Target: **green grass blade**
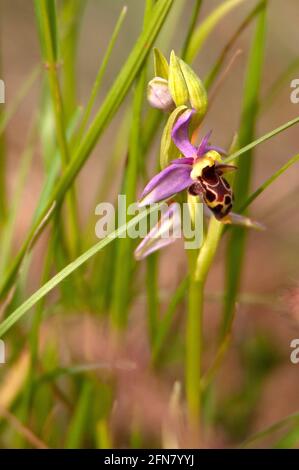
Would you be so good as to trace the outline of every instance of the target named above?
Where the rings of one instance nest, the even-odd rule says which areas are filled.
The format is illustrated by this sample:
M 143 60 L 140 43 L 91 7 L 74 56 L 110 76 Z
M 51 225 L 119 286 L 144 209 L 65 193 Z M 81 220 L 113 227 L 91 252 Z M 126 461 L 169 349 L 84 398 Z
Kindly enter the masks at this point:
M 52 206 L 56 202 L 62 201 L 67 191 L 72 184 L 90 154 L 98 139 L 113 117 L 124 99 L 148 54 L 173 4 L 173 0 L 159 0 L 155 6 L 150 20 L 138 40 L 125 64 L 111 88 L 80 146 L 54 190 L 52 196 L 44 210 L 30 231 L 15 259 L 0 288 L 0 299 L 6 294 L 13 283 L 26 252 L 41 225 L 43 223 L 42 231 L 46 223 L 43 224 L 45 217 L 48 216 L 47 222 L 53 214 Z
M 295 447 L 297 448 L 299 441 L 299 420 L 298 420 L 295 426 L 290 429 L 285 435 L 278 440 L 274 446 L 275 449 L 290 449 Z
M 211 32 L 223 18 L 227 14 L 233 9 L 240 4 L 246 0 L 228 0 L 222 3 L 216 8 L 212 12 L 198 27 L 194 32 L 192 36 L 188 47 L 186 53 L 186 62 L 191 63 L 194 59 L 198 52 L 202 47 L 207 38 Z
M 0 116 L 0 136 L 4 132 L 7 126 L 13 117 L 21 103 L 27 95 L 28 93 L 39 77 L 41 72 L 41 68 L 38 64 L 38 66 L 34 67 L 28 76 L 24 80 L 20 88 L 5 111 Z
M 133 266 L 134 260 L 133 252 L 134 244 L 132 239 L 129 238 L 119 239 L 117 246 L 115 273 L 113 287 L 111 313 L 111 318 L 114 326 L 121 328 L 125 326 L 127 321 L 127 311 L 132 283 Z M 141 122 L 141 117 L 145 88 L 145 70 L 143 70 L 137 82 L 132 105 L 132 117 L 131 130 L 129 140 L 128 162 L 125 176 L 124 193 L 126 196 L 126 201 L 127 207 L 136 201 L 137 197 L 136 191 L 139 163 L 142 156 L 140 144 Z
M 253 435 L 244 441 L 240 447 L 245 448 L 249 447 L 253 444 L 264 439 L 274 433 L 279 431 L 284 427 L 291 424 L 295 421 L 296 422 L 294 423 L 299 422 L 299 414 L 298 412 L 290 415 L 277 422 Z
M 164 314 L 158 325 L 152 350 L 152 363 L 157 366 L 159 358 L 167 337 L 170 331 L 176 311 L 177 307 L 183 300 L 187 290 L 189 281 L 189 277 L 185 277 L 179 285 L 174 293 Z
M 97 243 L 58 273 L 32 295 L 0 324 L 0 338 L 35 305 L 40 300 L 65 279 L 76 270 L 94 256 L 106 246 L 118 237 L 123 235 L 127 230 L 133 227 L 150 214 L 160 208 L 162 203 L 147 210 L 143 211 L 124 225 L 123 225 L 105 238 Z
M 281 167 L 275 172 L 257 188 L 257 190 L 252 193 L 240 208 L 238 212 L 244 212 L 245 209 L 266 189 L 280 176 L 289 168 L 296 163 L 299 162 L 299 154 L 297 154 L 290 159 Z
M 13 282 L 23 258 L 25 255 L 32 239 L 33 238 L 37 228 L 45 215 L 47 214 L 46 207 L 49 208 L 49 202 L 45 207 L 41 213 L 38 218 L 39 223 L 37 222 L 30 232 L 28 236 L 21 249 L 15 258 L 14 262 L 10 270 L 6 275 L 2 283 L 0 290 L 0 298 L 4 296 L 8 291 Z M 299 117 L 297 117 L 271 131 L 235 152 L 224 160 L 225 162 L 229 162 L 234 160 L 238 157 L 242 155 L 248 155 L 248 151 L 263 143 L 282 132 L 295 125 L 299 123 Z
M 54 154 L 52 154 L 52 159 L 51 164 L 47 172 L 46 176 L 36 209 L 35 210 L 33 220 L 34 222 L 39 220 L 45 210 L 46 206 L 55 186 L 61 167 L 61 161 L 58 149 L 54 149 Z M 81 111 L 78 109 L 74 114 L 73 118 L 70 121 L 67 131 L 67 136 L 68 142 L 70 142 L 75 131 L 77 125 L 79 121 Z
M 3 275 L 3 273 L 8 264 L 8 262 L 12 255 L 12 243 L 14 235 L 14 230 L 23 191 L 30 166 L 32 161 L 36 136 L 36 124 L 35 119 L 31 127 L 25 148 L 20 157 L 20 165 L 17 173 L 16 188 L 12 197 L 4 227 L 1 232 L 0 243 L 1 248 L 0 269 L 0 275 Z
M 181 56 L 183 59 L 186 58 L 188 49 L 190 44 L 190 42 L 194 33 L 202 4 L 202 0 L 195 0 L 195 2 L 190 22 L 186 38 L 185 39 L 184 44 L 182 50 Z
M 38 0 L 35 1 L 36 17 L 39 23 L 40 35 L 42 43 L 42 49 L 47 66 L 50 96 L 52 101 L 54 112 L 56 132 L 56 137 L 59 149 L 63 167 L 66 168 L 71 159 L 69 147 L 67 140 L 66 131 L 65 115 L 60 84 L 59 81 L 57 67 L 57 45 L 59 40 L 57 35 L 55 0 Z M 69 240 L 71 252 L 75 255 L 78 252 L 80 245 L 79 235 L 80 231 L 77 211 L 76 194 L 74 186 L 68 196 L 68 202 L 69 210 L 68 214 L 70 235 Z
M 77 449 L 81 447 L 84 436 L 84 431 L 86 426 L 88 422 L 88 416 L 90 409 L 90 401 L 92 398 L 92 385 L 89 381 L 85 381 L 82 386 L 80 393 L 79 399 L 77 403 L 75 411 L 71 421 L 66 439 L 65 448 L 70 449 Z
M 101 64 L 96 78 L 92 88 L 91 94 L 85 109 L 79 129 L 76 135 L 76 142 L 80 142 L 80 141 L 88 123 L 93 108 L 101 87 L 103 78 L 105 73 L 112 53 L 114 49 L 115 44 L 118 37 L 127 13 L 127 8 L 128 7 L 124 6 L 120 14 L 111 37 L 105 54 Z
M 157 333 L 159 320 L 159 297 L 158 293 L 159 289 L 158 282 L 158 253 L 153 253 L 146 261 L 146 283 L 147 305 L 147 314 L 148 332 L 151 345 L 153 344 Z
M 68 122 L 70 117 L 73 115 L 77 106 L 77 90 L 78 86 L 76 69 L 79 37 L 82 21 L 84 17 L 84 10 L 88 4 L 79 0 L 64 0 L 59 11 L 59 28 L 62 32 L 60 39 L 60 50 L 63 63 L 62 72 L 62 91 L 66 122 Z
M 258 107 L 258 101 L 263 61 L 265 37 L 266 15 L 266 3 L 264 3 L 264 8 L 260 11 L 249 58 L 245 84 L 243 109 L 239 137 L 239 145 L 243 147 L 252 140 L 254 136 Z M 227 254 L 225 282 L 225 287 L 226 295 L 223 307 L 223 316 L 221 330 L 222 338 L 225 334 L 234 310 L 237 296 L 240 285 L 245 245 L 246 229 L 239 227 L 234 227 L 228 243 Z M 242 205 L 247 197 L 250 185 L 250 179 L 252 168 L 252 155 L 249 151 L 247 158 L 243 158 L 237 162 L 238 166 L 238 171 L 234 181 L 234 185 L 236 201 L 236 213 Z
M 207 89 L 211 87 L 217 77 L 220 70 L 226 58 L 240 36 L 243 32 L 252 22 L 256 16 L 259 12 L 263 5 L 264 0 L 262 0 L 258 5 L 253 8 L 237 29 L 225 46 L 221 52 L 218 58 L 204 82 Z
M 278 127 L 255 140 L 233 153 L 228 157 L 223 160 L 226 164 L 227 163 L 231 162 L 237 159 L 241 155 L 250 157 L 250 151 L 256 147 L 291 127 L 299 123 L 299 116 L 295 118 Z

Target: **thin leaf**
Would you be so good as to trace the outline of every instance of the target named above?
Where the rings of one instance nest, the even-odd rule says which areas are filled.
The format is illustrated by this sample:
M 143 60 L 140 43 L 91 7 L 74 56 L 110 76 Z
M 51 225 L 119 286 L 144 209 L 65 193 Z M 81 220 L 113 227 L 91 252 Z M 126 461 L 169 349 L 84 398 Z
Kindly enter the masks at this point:
M 39 289 L 5 319 L 0 325 L 0 338 L 35 305 L 40 300 L 65 279 L 76 270 L 94 256 L 106 246 L 118 237 L 122 236 L 127 230 L 134 226 L 150 214 L 160 209 L 163 204 L 160 204 L 142 212 L 132 219 L 126 224 L 122 226 L 100 241 L 84 253 L 58 273 Z
M 249 59 L 244 92 L 244 100 L 241 125 L 239 135 L 239 145 L 242 147 L 252 140 L 254 136 L 258 107 L 258 101 L 263 61 L 264 52 L 266 17 L 266 3 L 264 3 L 264 8 L 260 11 L 258 19 Z M 245 239 L 247 231 L 240 227 L 233 227 L 227 250 L 227 254 L 225 282 L 226 283 L 225 290 L 227 294 L 224 301 L 221 331 L 221 337 L 225 336 L 228 327 L 233 313 L 240 283 L 242 269 L 245 244 Z M 238 160 L 238 172 L 235 177 L 234 184 L 236 203 L 236 213 L 247 197 L 250 185 L 250 180 L 252 168 L 252 155 L 250 151 L 247 155 L 249 157 Z
M 257 188 L 248 198 L 244 203 L 239 210 L 239 212 L 243 212 L 262 192 L 266 189 L 280 176 L 290 167 L 294 164 L 298 162 L 299 162 L 299 154 L 297 154 L 286 162 L 285 164 L 274 173 Z
M 111 36 L 108 46 L 103 59 L 100 66 L 94 83 L 92 89 L 91 93 L 82 118 L 82 122 L 76 135 L 76 142 L 79 142 L 83 134 L 89 120 L 92 110 L 101 87 L 103 78 L 107 68 L 110 58 L 115 46 L 116 41 L 118 37 L 125 18 L 127 13 L 127 8 L 128 7 L 124 6 L 120 14 L 114 29 Z
M 198 27 L 194 32 L 192 36 L 188 47 L 186 53 L 186 62 L 191 63 L 194 59 L 199 51 L 202 47 L 205 41 L 211 32 L 223 18 L 227 14 L 234 8 L 246 0 L 228 0 L 222 3 L 216 8 L 212 12 Z
M 17 274 L 23 259 L 40 224 L 53 205 L 54 201 L 61 201 L 72 184 L 91 152 L 100 136 L 115 114 L 124 99 L 149 52 L 154 41 L 158 34 L 173 3 L 173 0 L 160 0 L 155 5 L 151 18 L 143 32 L 142 32 L 126 62 L 111 88 L 89 129 L 86 136 L 77 150 L 66 170 L 56 186 L 43 212 L 32 227 L 20 250 L 16 256 L 12 265 L 6 276 L 3 280 L 0 289 L 0 300 L 7 293 Z

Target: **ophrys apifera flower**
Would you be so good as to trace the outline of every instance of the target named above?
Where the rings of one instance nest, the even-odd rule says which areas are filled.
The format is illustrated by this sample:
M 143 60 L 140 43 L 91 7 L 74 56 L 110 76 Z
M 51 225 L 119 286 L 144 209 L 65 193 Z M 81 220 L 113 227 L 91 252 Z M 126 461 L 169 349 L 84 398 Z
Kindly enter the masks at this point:
M 143 206 L 167 199 L 184 190 L 188 190 L 191 195 L 198 195 L 217 219 L 226 222 L 230 222 L 229 215 L 231 211 L 233 203 L 233 193 L 229 183 L 222 175 L 237 168 L 232 165 L 227 165 L 222 163 L 221 155 L 225 154 L 225 151 L 217 146 L 210 145 L 209 141 L 211 133 L 204 137 L 198 147 L 194 146 L 191 142 L 189 136 L 189 127 L 194 110 L 188 109 L 179 117 L 172 130 L 172 137 L 173 141 L 182 154 L 182 158 L 171 161 L 169 165 L 154 177 L 148 184 L 143 191 L 139 205 Z

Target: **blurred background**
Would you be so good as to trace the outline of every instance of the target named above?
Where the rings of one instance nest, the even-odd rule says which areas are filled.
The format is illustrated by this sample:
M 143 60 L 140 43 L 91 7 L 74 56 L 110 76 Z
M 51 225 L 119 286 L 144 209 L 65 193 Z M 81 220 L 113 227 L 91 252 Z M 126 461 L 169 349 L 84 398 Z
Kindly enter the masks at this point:
M 299 337 L 298 192 L 298 163 L 283 175 L 252 204 L 250 215 L 267 226 L 263 233 L 251 231 L 248 235 L 245 262 L 230 347 L 214 380 L 213 389 L 205 396 L 206 430 L 204 439 L 191 432 L 185 433 L 187 425 L 181 411 L 184 407 L 181 388 L 184 374 L 182 364 L 186 302 L 180 302 L 156 370 L 149 367 L 149 346 L 147 337 L 145 269 L 142 264 L 134 281 L 128 328 L 121 342 L 113 342 L 107 333 L 107 315 L 93 311 L 85 305 L 64 305 L 57 289 L 47 297 L 39 341 L 41 370 L 34 400 L 24 409 L 28 338 L 31 318 L 12 329 L 8 337 L 7 364 L 0 367 L 0 405 L 10 410 L 1 423 L 0 447 L 36 445 L 36 435 L 50 447 L 71 446 L 184 446 L 224 447 L 237 445 L 249 436 L 299 409 L 299 366 L 290 362 L 290 341 Z M 75 73 L 77 78 L 76 104 L 85 105 L 119 13 L 126 3 L 127 15 L 108 66 L 95 108 L 100 105 L 138 36 L 142 23 L 144 4 L 139 0 L 82 0 L 78 17 L 78 50 Z M 298 115 L 299 106 L 290 102 L 290 81 L 299 76 L 297 4 L 296 0 L 271 0 L 267 15 L 267 39 L 261 91 L 261 105 L 256 135 L 262 135 Z M 97 241 L 94 231 L 96 221 L 95 206 L 103 200 L 114 201 L 118 192 L 127 151 L 126 130 L 118 143 L 119 162 L 105 187 L 107 166 L 115 151 L 115 143 L 120 127 L 126 124 L 125 114 L 132 104 L 129 96 L 95 148 L 77 179 L 80 226 L 89 246 Z M 1 77 L 6 82 L 6 110 L 34 69 L 42 62 L 32 1 L 16 0 L 0 0 Z M 249 25 L 240 35 L 228 57 L 227 64 L 236 50 L 241 51 L 218 88 L 201 132 L 213 129 L 213 142 L 227 149 L 239 125 L 246 66 L 254 24 Z M 5 180 L 9 202 L 17 190 L 19 170 L 35 114 L 41 110 L 42 78 L 38 76 L 18 106 L 5 130 L 7 164 Z M 225 234 L 208 279 L 205 303 L 204 330 L 204 369 L 208 369 L 215 355 L 224 284 Z M 26 236 L 44 183 L 43 149 L 38 137 L 34 141 L 34 149 L 14 227 L 11 257 Z M 298 127 L 294 127 L 256 148 L 251 186 L 253 190 L 298 151 Z M 204 45 L 193 66 L 202 79 L 208 74 L 224 46 L 256 3 L 248 0 L 238 6 L 219 23 Z M 160 312 L 162 316 L 173 292 L 186 272 L 185 255 L 180 242 L 162 251 L 159 260 L 159 284 Z M 175 5 L 156 43 L 168 58 L 171 48 L 179 53 L 188 26 L 193 5 L 193 0 L 175 0 Z M 49 234 L 46 230 L 34 249 L 20 299 L 24 299 L 41 285 L 43 266 L 42 259 L 49 243 Z M 145 160 L 149 176 L 153 175 L 159 149 L 160 130 Z M 82 424 L 83 431 L 78 438 L 76 423 L 90 414 L 95 415 L 94 429 Z M 99 274 L 94 264 L 94 288 L 101 292 L 104 266 L 99 263 Z M 203 1 L 200 18 L 205 18 L 221 1 Z M 29 442 L 18 426 L 21 422 L 35 435 Z M 270 435 L 260 445 L 273 446 L 279 437 Z M 67 28 L 62 2 L 57 2 L 62 5 L 59 28 Z M 81 365 L 97 365 L 92 371 L 80 369 Z M 167 416 L 171 405 L 177 410 L 172 418 Z M 154 73 L 150 56 L 148 78 Z M 17 416 L 19 424 L 13 423 L 13 416 Z M 70 368 L 65 376 L 63 368 Z M 175 428 L 169 423 L 175 419 Z M 85 413 L 86 402 L 90 409 Z

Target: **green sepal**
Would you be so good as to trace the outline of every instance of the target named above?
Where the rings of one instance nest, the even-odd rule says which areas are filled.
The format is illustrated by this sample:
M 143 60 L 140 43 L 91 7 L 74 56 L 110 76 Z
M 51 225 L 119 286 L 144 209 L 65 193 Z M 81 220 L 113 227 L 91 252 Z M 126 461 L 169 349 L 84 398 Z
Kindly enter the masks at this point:
M 167 60 L 160 50 L 158 48 L 154 48 L 154 65 L 155 75 L 156 77 L 160 77 L 165 79 L 168 80 L 169 72 L 169 66 Z
M 192 108 L 196 110 L 197 118 L 200 120 L 202 120 L 206 113 L 208 104 L 207 92 L 201 80 L 189 65 L 185 63 L 182 59 L 178 59 L 181 70 L 188 90 L 189 100 Z
M 168 79 L 169 89 L 174 102 L 178 106 L 184 105 L 188 103 L 189 97 L 188 89 L 182 72 L 179 60 L 173 50 L 170 56 L 169 75 Z
M 164 128 L 161 140 L 160 153 L 160 165 L 163 170 L 169 163 L 172 159 L 173 160 L 180 157 L 180 152 L 175 145 L 172 140 L 171 133 L 174 125 L 179 116 L 187 109 L 187 106 L 183 105 L 176 108 L 170 115 Z

